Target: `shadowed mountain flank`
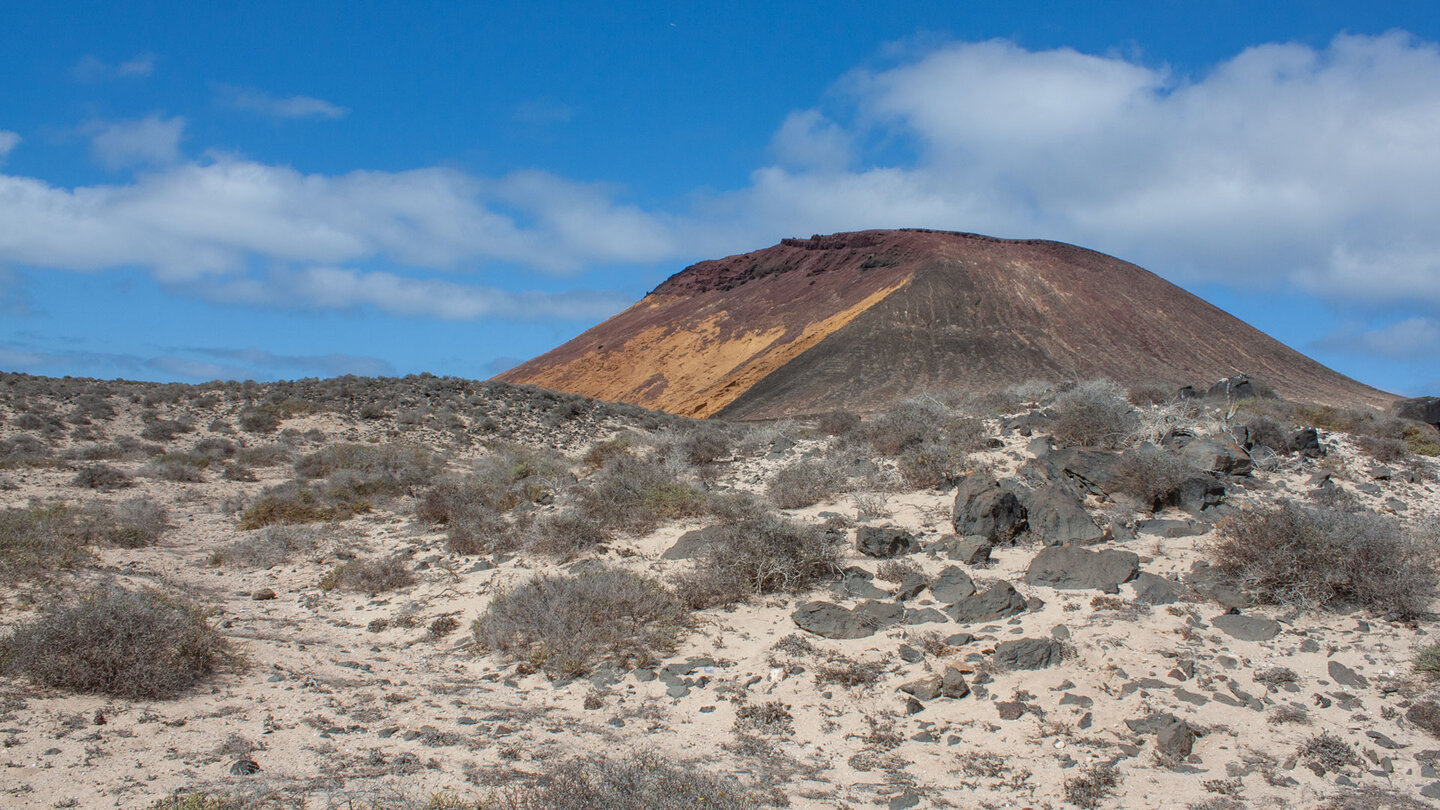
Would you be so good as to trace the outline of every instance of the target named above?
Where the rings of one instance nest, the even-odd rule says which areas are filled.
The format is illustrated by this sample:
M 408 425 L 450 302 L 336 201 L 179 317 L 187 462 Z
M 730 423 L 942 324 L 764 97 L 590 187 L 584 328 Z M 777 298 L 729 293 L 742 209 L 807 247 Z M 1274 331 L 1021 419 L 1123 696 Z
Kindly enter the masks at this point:
M 844 408 L 867 412 L 926 390 L 995 391 L 1026 379 L 1075 380 L 1104 376 L 1125 384 L 1197 385 L 1242 372 L 1262 380 L 1286 398 L 1332 404 L 1386 405 L 1394 398 L 1333 371 L 1138 266 L 1073 245 L 1039 240 L 1007 240 L 968 234 L 908 230 L 860 232 L 784 240 L 774 247 L 695 265 L 670 278 L 638 303 L 573 340 L 498 377 L 506 382 L 523 383 L 697 417 L 770 418 Z

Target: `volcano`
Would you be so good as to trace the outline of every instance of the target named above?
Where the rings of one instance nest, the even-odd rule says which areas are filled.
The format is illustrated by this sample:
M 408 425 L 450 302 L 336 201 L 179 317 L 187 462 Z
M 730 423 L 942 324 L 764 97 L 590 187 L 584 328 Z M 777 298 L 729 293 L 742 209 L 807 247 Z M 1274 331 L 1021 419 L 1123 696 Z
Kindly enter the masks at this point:
M 875 230 L 783 240 L 773 247 L 693 265 L 673 276 L 631 307 L 551 351 L 500 375 L 496 379 L 638 405 L 691 417 L 762 419 L 811 414 L 842 408 L 864 413 L 925 391 L 958 390 L 978 395 L 1028 380 L 1062 382 L 1104 377 L 1126 385 L 1200 386 L 1241 372 L 1265 383 L 1286 399 L 1336 405 L 1385 407 L 1396 398 L 1337 373 L 1148 271 L 1114 257 L 1065 243 L 923 230 Z

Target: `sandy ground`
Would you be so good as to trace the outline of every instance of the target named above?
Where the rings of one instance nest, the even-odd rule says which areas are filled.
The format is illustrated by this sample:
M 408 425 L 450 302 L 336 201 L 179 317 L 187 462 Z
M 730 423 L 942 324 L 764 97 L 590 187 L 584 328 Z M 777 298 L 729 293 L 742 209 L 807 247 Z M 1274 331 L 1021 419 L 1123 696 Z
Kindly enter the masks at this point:
M 1232 798 L 1236 807 L 1312 807 L 1350 784 L 1392 789 L 1421 801 L 1440 742 L 1405 720 L 1405 708 L 1436 690 L 1410 667 L 1416 649 L 1436 643 L 1432 621 L 1409 626 L 1371 615 L 1256 609 L 1284 628 L 1272 641 L 1239 641 L 1209 624 L 1226 609 L 1205 599 L 1154 607 L 1134 603 L 1129 584 L 1115 597 L 1022 584 L 1035 546 L 999 547 L 990 566 L 969 570 L 979 586 L 1003 578 L 1044 606 L 1001 622 L 967 625 L 946 622 L 892 628 L 863 639 L 829 640 L 799 631 L 790 614 L 809 598 L 836 599 L 826 591 L 699 613 L 696 628 L 667 659 L 684 686 L 646 669 L 560 683 L 473 648 L 467 628 L 495 591 L 557 564 L 531 557 L 462 557 L 444 552 L 444 534 L 409 517 L 414 503 L 402 498 L 375 512 L 318 529 L 325 541 L 314 556 L 263 571 L 208 564 L 212 553 L 242 538 L 232 506 L 290 475 L 289 466 L 258 469 L 261 481 L 176 484 L 138 477 L 137 487 L 100 494 L 68 485 L 77 466 L 0 470 L 0 506 L 17 507 L 36 499 L 117 500 L 146 494 L 170 506 L 173 529 L 155 549 L 99 551 L 99 565 L 66 584 L 102 579 L 176 588 L 218 609 L 217 620 L 249 664 L 176 701 L 138 702 L 62 693 L 19 679 L 0 679 L 0 804 L 13 808 L 140 807 L 177 791 L 268 786 L 306 796 L 315 808 L 388 792 L 421 797 L 440 790 L 469 793 L 534 772 L 563 757 L 653 749 L 787 794 L 792 807 L 1066 807 L 1064 783 L 1096 763 L 1115 762 L 1120 782 L 1101 807 L 1185 807 Z M 1309 477 L 1322 467 L 1347 489 L 1374 483 L 1383 492 L 1356 496 L 1382 509 L 1399 500 L 1410 518 L 1440 514 L 1436 485 L 1368 480 L 1370 465 L 1339 437 L 1326 436 L 1330 458 L 1254 475 L 1248 491 L 1232 487 L 1229 503 L 1240 507 L 1306 491 Z M 411 553 L 419 584 L 373 597 L 318 588 L 319 579 L 344 555 L 369 555 Z M 950 532 L 951 491 L 886 494 L 889 516 L 864 522 L 901 528 L 928 542 Z M 1178 539 L 1146 534 L 1101 546 L 1135 550 L 1145 572 L 1178 577 L 1200 558 L 1212 531 Z M 689 564 L 660 557 L 694 521 L 614 543 L 599 556 L 614 564 L 665 577 Z M 1064 663 L 1038 671 L 996 672 L 988 661 L 996 644 L 1013 638 L 1054 638 L 1067 645 Z M 1323 730 L 1341 736 L 1362 754 L 1364 766 L 1320 777 L 1295 761 L 1298 746 Z M 1161 762 L 1154 734 L 1134 731 L 1125 722 L 1167 711 L 1202 732 L 1185 762 Z M 913 714 L 898 686 L 950 666 L 962 671 L 975 691 L 965 698 L 929 700 Z M 285 427 L 323 430 L 326 442 L 383 437 L 387 426 L 322 415 L 287 420 Z M 819 667 L 836 655 L 874 664 L 884 673 L 873 686 L 817 685 Z M 744 737 L 734 733 L 740 706 L 781 702 L 791 721 Z M 763 457 L 723 461 L 722 482 L 756 489 L 783 459 Z M 10 627 L 32 614 L 37 596 L 23 589 L 4 594 L 0 623 Z M 975 640 L 938 655 L 901 656 L 902 648 L 964 631 Z M 1011 433 L 989 458 L 1001 473 L 1025 460 L 1027 439 Z M 856 507 L 849 496 L 793 513 L 808 519 L 835 512 L 854 522 Z M 908 556 L 930 576 L 955 563 L 932 552 Z M 1336 661 L 1367 679 L 1364 687 L 1341 686 L 1329 673 Z M 1296 682 L 1269 686 L 1256 676 L 1277 666 L 1294 670 Z M 108 433 L 138 432 L 137 408 L 128 405 Z M 1308 722 L 1274 722 L 1277 706 L 1303 704 Z M 177 450 L 205 436 L 211 414 L 196 411 L 200 431 L 175 440 Z M 426 627 L 447 615 L 461 628 L 438 639 Z M 874 572 L 880 564 L 850 547 L 846 563 Z M 232 764 L 247 757 L 261 766 L 258 775 L 232 776 Z M 787 451 L 792 459 L 819 445 L 809 440 Z M 457 468 L 484 449 L 456 450 Z M 0 439 L 21 433 L 7 417 Z M 114 465 L 136 474 L 141 462 L 116 461 Z M 908 604 L 935 607 L 927 592 Z M 406 437 L 444 444 L 439 434 Z M 275 599 L 251 597 L 267 587 Z

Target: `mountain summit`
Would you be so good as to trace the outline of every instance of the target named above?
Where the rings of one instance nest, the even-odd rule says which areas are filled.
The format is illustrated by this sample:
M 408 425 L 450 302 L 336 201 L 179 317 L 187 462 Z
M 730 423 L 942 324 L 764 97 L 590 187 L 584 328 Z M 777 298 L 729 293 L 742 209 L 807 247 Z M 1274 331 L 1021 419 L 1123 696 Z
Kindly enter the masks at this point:
M 1386 405 L 1393 397 L 1335 372 L 1140 267 L 1091 250 L 1053 241 L 1002 239 L 972 234 L 918 230 L 874 230 L 794 239 L 757 251 L 695 264 L 667 280 L 634 305 L 574 339 L 496 378 L 697 417 L 772 418 L 844 408 L 865 412 L 927 390 L 994 391 L 1028 379 L 1067 381 L 1105 376 L 1122 384 L 1205 384 L 1242 372 L 1265 382 L 1286 398 L 1320 403 Z

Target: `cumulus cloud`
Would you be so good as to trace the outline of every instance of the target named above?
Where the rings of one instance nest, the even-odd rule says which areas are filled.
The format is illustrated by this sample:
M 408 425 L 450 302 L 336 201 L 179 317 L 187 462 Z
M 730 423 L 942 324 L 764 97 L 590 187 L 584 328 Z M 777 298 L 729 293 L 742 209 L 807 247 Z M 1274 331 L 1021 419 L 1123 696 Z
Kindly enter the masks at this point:
M 301 95 L 278 97 L 257 89 L 224 85 L 220 85 L 217 89 L 221 102 L 230 107 L 277 119 L 303 119 L 307 118 L 336 119 L 343 117 L 350 112 L 347 108 L 322 99 Z
M 5 130 L 0 130 L 0 163 L 4 162 L 10 152 L 21 142 L 21 138 L 16 132 Z
M 1440 152 L 1434 148 L 1434 132 L 1440 129 L 1440 49 L 1399 32 L 1377 37 L 1339 36 L 1325 50 L 1290 44 L 1253 47 L 1201 76 L 1187 77 L 1113 56 L 1092 56 L 1065 49 L 1033 52 L 1007 42 L 958 43 L 931 50 L 885 70 L 856 72 L 840 85 L 851 106 L 827 123 L 808 118 L 806 128 L 856 139 L 903 137 L 916 156 L 912 162 L 840 174 L 772 167 L 758 172 L 743 204 L 773 214 L 787 209 L 809 229 L 820 220 L 933 226 L 1072 240 L 1137 261 L 1172 276 L 1245 284 L 1257 280 L 1292 283 L 1333 299 L 1351 300 L 1356 293 L 1377 304 L 1422 298 L 1440 304 L 1440 233 L 1430 225 L 1440 216 Z
M 142 78 L 151 75 L 154 71 L 156 59 L 155 54 L 143 53 L 131 59 L 117 63 L 108 63 L 92 55 L 84 55 L 72 69 L 72 74 L 79 80 L 89 82 L 115 79 Z
M 91 149 L 94 156 L 105 167 L 113 170 L 141 166 L 167 166 L 178 162 L 181 157 L 179 145 L 185 128 L 185 117 L 164 118 L 157 114 L 152 114 L 141 119 L 94 123 L 87 128 L 91 134 Z

